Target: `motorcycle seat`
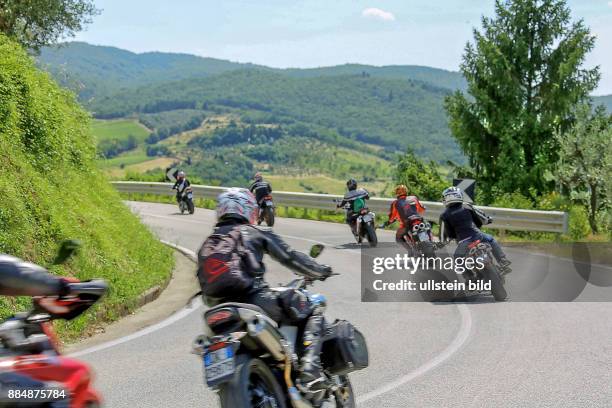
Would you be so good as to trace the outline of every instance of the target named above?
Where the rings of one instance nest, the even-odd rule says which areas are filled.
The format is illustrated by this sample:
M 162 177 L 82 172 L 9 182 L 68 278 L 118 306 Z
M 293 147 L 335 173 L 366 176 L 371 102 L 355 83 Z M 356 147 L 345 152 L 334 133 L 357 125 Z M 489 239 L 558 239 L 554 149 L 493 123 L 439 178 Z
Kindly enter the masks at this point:
M 265 315 L 266 314 L 263 309 L 262 309 L 258 306 L 253 304 L 234 302 L 226 302 L 228 303 L 223 303 L 215 306 L 206 311 L 206 314 L 213 312 L 220 309 L 227 308 L 240 308 L 249 309 L 254 311 Z

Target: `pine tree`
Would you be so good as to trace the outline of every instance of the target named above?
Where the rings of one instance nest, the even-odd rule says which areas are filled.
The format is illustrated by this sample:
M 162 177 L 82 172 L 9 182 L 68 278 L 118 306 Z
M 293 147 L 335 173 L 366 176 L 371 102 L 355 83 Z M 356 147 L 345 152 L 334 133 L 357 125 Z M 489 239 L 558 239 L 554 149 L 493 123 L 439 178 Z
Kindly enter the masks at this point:
M 461 69 L 468 83 L 469 97 L 458 91 L 446 99 L 446 108 L 450 118 L 450 128 L 478 177 L 480 183 L 491 196 L 497 192 L 544 193 L 555 186 L 544 177 L 546 171 L 553 168 L 558 159 L 558 144 L 554 136 L 556 131 L 566 131 L 572 124 L 572 112 L 578 104 L 586 100 L 599 81 L 599 68 L 587 69 L 582 67 L 587 53 L 593 49 L 595 40 L 582 20 L 572 23 L 569 9 L 564 0 L 496 0 L 495 18 L 482 18 L 482 31 L 474 30 L 474 44 L 467 43 Z

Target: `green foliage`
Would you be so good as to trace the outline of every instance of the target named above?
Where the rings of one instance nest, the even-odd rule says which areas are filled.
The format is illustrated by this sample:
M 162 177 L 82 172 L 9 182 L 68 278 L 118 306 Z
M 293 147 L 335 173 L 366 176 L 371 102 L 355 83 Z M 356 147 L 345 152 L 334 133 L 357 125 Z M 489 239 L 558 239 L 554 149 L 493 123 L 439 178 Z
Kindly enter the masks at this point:
M 568 216 L 569 218 L 569 224 L 568 228 L 570 237 L 575 240 L 581 239 L 585 237 L 589 234 L 591 229 L 589 225 L 589 218 L 587 210 L 581 206 L 571 206 Z
M 578 109 L 576 121 L 573 127 L 566 132 L 557 134 L 557 138 L 560 148 L 558 165 L 556 169 L 556 176 L 569 194 L 570 198 L 588 208 L 590 225 L 593 233 L 597 233 L 599 229 L 597 222 L 597 213 L 602 212 L 609 213 L 612 207 L 612 116 L 608 116 L 603 107 L 597 108 L 593 114 L 590 106 L 586 105 Z
M 415 155 L 413 151 L 409 149 L 399 160 L 396 170 L 395 179 L 398 184 L 403 184 L 407 186 L 410 194 L 416 195 L 423 200 L 439 201 L 442 192 L 450 183 L 443 178 L 439 172 L 438 167 L 433 161 L 425 162 Z
M 49 45 L 66 36 L 74 36 L 74 33 L 81 30 L 83 26 L 91 22 L 91 17 L 98 12 L 91 0 L 0 0 L 0 32 L 21 43 L 24 47 L 34 50 L 38 50 L 43 46 Z
M 493 191 L 493 187 L 505 192 L 519 191 L 527 195 L 531 187 L 540 193 L 550 191 L 554 184 L 544 178 L 544 174 L 556 165 L 558 148 L 554 135 L 557 130 L 566 131 L 571 124 L 573 110 L 596 87 L 599 77 L 598 69 L 589 70 L 582 68 L 586 55 L 594 47 L 594 38 L 581 20 L 572 24 L 569 10 L 564 0 L 496 0 L 495 18 L 482 18 L 482 32 L 474 31 L 474 43 L 466 46 L 461 69 L 468 83 L 469 98 L 459 91 L 447 98 L 446 108 L 450 117 L 450 128 L 486 191 Z
M 66 238 L 79 239 L 83 244 L 80 254 L 66 265 L 51 268 L 53 273 L 74 276 L 80 279 L 102 278 L 108 280 L 111 287 L 110 294 L 96 309 L 66 326 L 63 333 L 71 337 L 78 336 L 100 321 L 116 319 L 118 310 L 134 309 L 136 297 L 149 288 L 162 282 L 168 277 L 173 261 L 171 251 L 159 243 L 120 200 L 118 195 L 96 169 L 94 142 L 89 129 L 89 116 L 76 103 L 72 94 L 60 88 L 45 74 L 35 69 L 31 60 L 17 44 L 0 34 L 0 184 L 0 252 L 14 255 L 45 266 L 52 261 L 58 242 Z M 1 298 L 0 303 L 0 317 L 4 317 L 29 303 L 29 299 Z
M 116 156 L 123 152 L 128 151 L 133 149 L 137 146 L 137 142 L 136 138 L 132 135 L 128 135 L 128 137 L 124 139 L 108 139 L 101 141 L 98 145 L 98 151 L 101 156 L 105 158 L 111 158 Z

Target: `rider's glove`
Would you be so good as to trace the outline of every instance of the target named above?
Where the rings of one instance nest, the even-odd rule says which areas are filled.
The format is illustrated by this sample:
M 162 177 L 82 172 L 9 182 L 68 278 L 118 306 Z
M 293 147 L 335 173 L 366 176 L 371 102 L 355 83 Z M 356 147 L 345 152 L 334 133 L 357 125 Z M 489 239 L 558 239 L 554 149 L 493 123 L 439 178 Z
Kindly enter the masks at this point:
M 328 277 L 332 275 L 333 271 L 332 272 L 332 267 L 328 265 L 321 265 L 322 273 L 322 277 L 319 279 L 322 280 L 322 281 L 328 278 Z

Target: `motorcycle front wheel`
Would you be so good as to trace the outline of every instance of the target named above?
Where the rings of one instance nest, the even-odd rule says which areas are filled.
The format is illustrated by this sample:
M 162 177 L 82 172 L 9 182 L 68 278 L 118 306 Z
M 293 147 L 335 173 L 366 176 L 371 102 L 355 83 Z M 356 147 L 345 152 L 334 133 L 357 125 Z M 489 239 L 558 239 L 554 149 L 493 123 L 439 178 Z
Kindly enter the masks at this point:
M 192 200 L 188 200 L 187 203 L 188 210 L 189 214 L 194 214 L 195 208 L 194 204 Z
M 420 249 L 423 255 L 427 258 L 431 258 L 435 257 L 434 245 L 433 242 L 429 241 L 423 241 L 419 243 Z
M 237 365 L 233 379 L 229 382 L 220 386 L 218 394 L 222 408 L 250 408 L 254 407 L 271 408 L 287 408 L 286 397 L 274 374 L 261 359 L 248 359 Z

